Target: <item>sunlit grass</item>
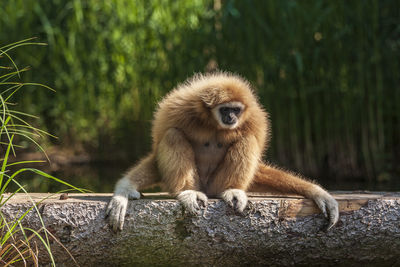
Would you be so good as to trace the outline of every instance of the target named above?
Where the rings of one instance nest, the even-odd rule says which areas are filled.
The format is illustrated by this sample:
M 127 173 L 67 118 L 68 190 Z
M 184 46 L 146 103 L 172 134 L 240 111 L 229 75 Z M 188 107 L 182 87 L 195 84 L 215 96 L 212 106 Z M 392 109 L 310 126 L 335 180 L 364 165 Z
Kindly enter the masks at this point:
M 34 38 L 24 40 L 0 47 L 0 59 L 7 59 L 11 66 L 2 66 L 3 62 L 0 61 L 0 71 L 6 71 L 6 73 L 0 73 L 0 147 L 3 152 L 0 160 L 1 164 L 0 175 L 0 265 L 7 266 L 18 264 L 39 266 L 40 260 L 40 251 L 39 247 L 44 247 L 54 267 L 55 261 L 52 254 L 50 244 L 50 238 L 62 245 L 46 228 L 37 206 L 45 199 L 38 202 L 33 201 L 27 190 L 18 180 L 18 176 L 23 173 L 29 172 L 33 174 L 39 175 L 44 179 L 48 179 L 64 185 L 68 188 L 62 192 L 73 190 L 84 192 L 84 190 L 76 187 L 42 171 L 34 168 L 28 168 L 22 167 L 12 171 L 9 167 L 22 166 L 25 164 L 40 163 L 44 161 L 17 161 L 9 162 L 10 156 L 16 157 L 16 148 L 23 148 L 23 146 L 14 143 L 15 139 L 22 140 L 28 140 L 47 156 L 38 139 L 44 136 L 56 137 L 34 126 L 25 118 L 36 119 L 36 116 L 12 109 L 17 104 L 11 102 L 13 95 L 23 87 L 28 85 L 40 87 L 54 91 L 53 89 L 45 85 L 34 83 L 26 83 L 14 81 L 17 78 L 21 78 L 20 74 L 28 70 L 28 67 L 19 69 L 12 58 L 9 56 L 8 52 L 15 48 L 27 45 L 46 45 L 42 43 L 32 42 Z M 2 211 L 2 207 L 17 193 L 23 193 L 27 195 L 32 205 L 26 210 L 12 219 L 6 217 Z M 24 226 L 23 220 L 29 212 L 35 212 L 39 218 L 42 227 L 37 230 Z M 16 185 L 17 189 L 13 192 L 6 194 L 11 184 Z

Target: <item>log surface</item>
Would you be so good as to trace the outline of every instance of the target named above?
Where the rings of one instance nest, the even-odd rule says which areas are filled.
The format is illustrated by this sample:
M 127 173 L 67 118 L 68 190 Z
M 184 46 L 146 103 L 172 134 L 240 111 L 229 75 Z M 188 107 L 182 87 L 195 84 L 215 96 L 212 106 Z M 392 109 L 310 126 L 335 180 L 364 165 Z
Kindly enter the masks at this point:
M 243 214 L 236 213 L 220 199 L 210 199 L 207 209 L 198 216 L 187 215 L 178 201 L 163 193 L 146 194 L 144 199 L 129 202 L 123 232 L 113 233 L 104 217 L 111 194 L 69 194 L 67 199 L 60 200 L 60 194 L 30 194 L 30 198 L 23 194 L 14 195 L 1 210 L 8 218 L 14 218 L 32 205 L 32 201 L 38 202 L 39 210 L 46 226 L 70 252 L 81 266 L 180 266 L 184 265 L 217 266 L 340 266 L 400 266 L 400 193 L 391 193 L 335 192 L 334 196 L 340 204 L 340 218 L 338 224 L 327 233 L 322 230 L 326 225 L 326 220 L 312 201 L 296 196 L 275 196 L 249 193 L 249 204 Z M 69 255 L 57 242 L 52 242 L 53 254 L 60 266 L 75 266 Z M 36 212 L 30 212 L 24 220 L 24 224 L 39 229 L 41 225 Z M 44 255 L 40 262 L 44 264 L 47 260 Z

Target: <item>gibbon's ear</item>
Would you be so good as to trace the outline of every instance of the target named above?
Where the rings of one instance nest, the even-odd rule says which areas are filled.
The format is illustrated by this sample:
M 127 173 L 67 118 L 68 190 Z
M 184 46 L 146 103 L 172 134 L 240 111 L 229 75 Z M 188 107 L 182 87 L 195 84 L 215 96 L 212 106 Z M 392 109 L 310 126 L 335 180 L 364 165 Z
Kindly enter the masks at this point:
M 203 101 L 208 108 L 212 108 L 219 104 L 230 101 L 230 99 L 226 91 L 216 87 L 211 87 L 201 91 L 200 96 L 201 100 Z

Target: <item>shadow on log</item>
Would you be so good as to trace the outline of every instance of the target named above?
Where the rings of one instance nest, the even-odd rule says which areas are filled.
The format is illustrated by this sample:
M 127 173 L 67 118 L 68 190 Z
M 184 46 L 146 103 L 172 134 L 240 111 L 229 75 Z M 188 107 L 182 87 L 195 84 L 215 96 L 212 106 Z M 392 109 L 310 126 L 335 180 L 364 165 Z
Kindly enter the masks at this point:
M 145 199 L 130 201 L 123 232 L 113 233 L 104 217 L 107 204 L 112 194 L 72 194 L 60 198 L 60 194 L 54 195 L 38 205 L 46 226 L 72 254 L 81 266 L 154 266 L 208 265 L 217 266 L 322 266 L 348 266 L 352 265 L 375 266 L 400 266 L 400 193 L 363 193 L 337 192 L 333 194 L 340 204 L 340 218 L 338 224 L 328 232 L 322 231 L 327 222 L 312 201 L 295 196 L 284 197 L 249 193 L 249 204 L 243 214 L 236 213 L 221 200 L 211 199 L 206 210 L 199 217 L 186 214 L 179 203 L 165 194 L 145 194 Z M 1 209 L 8 218 L 16 217 L 33 204 L 25 194 L 17 194 Z M 52 242 L 52 248 L 56 261 L 62 266 L 75 266 L 70 257 L 56 242 Z M 40 228 L 37 214 L 30 212 L 23 222 L 27 225 Z M 50 195 L 45 194 L 30 194 L 35 202 Z M 42 258 L 40 263 L 44 264 L 48 259 Z

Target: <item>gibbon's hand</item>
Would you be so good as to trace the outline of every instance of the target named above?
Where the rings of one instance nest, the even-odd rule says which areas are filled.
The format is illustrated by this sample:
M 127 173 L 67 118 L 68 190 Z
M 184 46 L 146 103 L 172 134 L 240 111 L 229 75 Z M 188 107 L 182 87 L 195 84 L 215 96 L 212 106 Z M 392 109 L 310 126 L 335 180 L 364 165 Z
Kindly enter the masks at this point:
M 338 202 L 327 192 L 320 187 L 316 185 L 318 194 L 317 195 L 313 197 L 314 203 L 315 202 L 326 218 L 328 218 L 329 222 L 329 223 L 326 230 L 328 230 L 332 228 L 338 221 L 339 217 L 339 209 Z
M 195 215 L 199 214 L 200 208 L 200 207 L 201 206 L 206 207 L 208 199 L 206 195 L 203 193 L 199 191 L 191 190 L 185 190 L 178 194 L 177 199 L 181 202 L 188 212 Z M 200 206 L 199 206 L 198 202 L 200 202 Z
M 130 192 L 126 194 L 118 193 L 120 194 L 114 194 L 107 208 L 106 213 L 106 217 L 109 217 L 109 223 L 115 233 L 118 230 L 122 230 L 124 222 L 126 211 L 128 204 L 128 199 L 140 199 L 140 194 L 139 192 L 135 190 Z
M 236 210 L 240 212 L 244 212 L 243 211 L 247 205 L 247 201 L 248 201 L 246 193 L 242 190 L 238 189 L 228 189 L 223 192 L 221 196 L 223 200 Z

